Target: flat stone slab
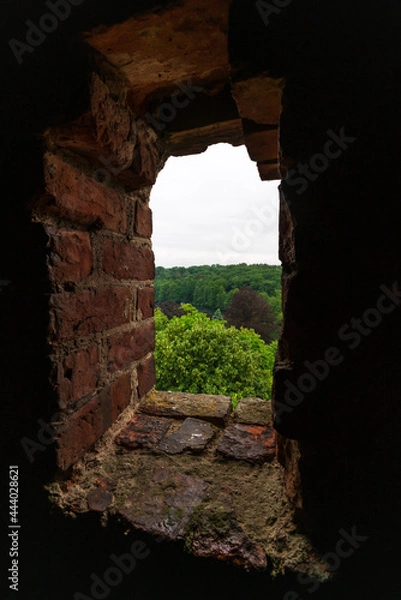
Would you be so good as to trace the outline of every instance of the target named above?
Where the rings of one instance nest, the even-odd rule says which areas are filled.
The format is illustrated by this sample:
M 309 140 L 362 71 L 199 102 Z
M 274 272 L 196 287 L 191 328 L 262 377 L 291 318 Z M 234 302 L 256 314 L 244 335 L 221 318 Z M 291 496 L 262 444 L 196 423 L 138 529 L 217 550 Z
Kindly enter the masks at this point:
M 141 403 L 138 410 L 142 413 L 158 416 L 174 418 L 183 418 L 190 417 L 202 419 L 210 422 L 218 426 L 225 426 L 232 412 L 232 399 L 226 396 L 195 394 L 190 394 L 179 392 L 162 392 L 156 391 L 150 393 Z
M 260 425 L 267 426 L 271 426 L 272 422 L 272 418 L 271 403 L 260 398 L 247 397 L 240 400 L 237 405 L 236 409 L 234 413 L 234 418 L 236 422 L 240 423 Z
M 276 437 L 275 432 L 272 428 L 254 425 L 240 424 L 235 424 L 227 427 L 217 448 L 216 452 L 229 459 L 240 460 L 246 461 L 252 463 L 262 463 L 275 458 L 275 447 Z
M 223 492 L 208 504 L 201 513 L 196 515 L 196 521 L 192 527 L 190 538 L 190 547 L 193 554 L 200 557 L 209 558 L 217 558 L 248 569 L 252 568 L 264 571 L 267 567 L 266 554 L 262 547 L 253 541 L 238 523 L 234 510 L 231 496 Z
M 184 539 L 187 526 L 195 509 L 202 501 L 209 485 L 203 481 L 167 468 L 155 468 L 147 488 L 133 495 L 126 508 L 120 511 L 136 528 L 154 534 L 158 535 L 170 540 Z
M 158 446 L 158 445 L 168 430 L 172 422 L 171 420 L 167 419 L 158 418 L 146 415 L 136 414 L 131 420 L 128 425 L 123 428 L 115 440 L 117 444 L 131 450 L 139 448 L 145 448 L 152 449 Z
M 201 452 L 213 437 L 215 433 L 211 425 L 198 419 L 191 418 L 187 418 L 181 426 L 175 433 L 165 436 L 159 444 L 159 449 L 169 454 L 178 454 L 187 450 L 194 452 Z

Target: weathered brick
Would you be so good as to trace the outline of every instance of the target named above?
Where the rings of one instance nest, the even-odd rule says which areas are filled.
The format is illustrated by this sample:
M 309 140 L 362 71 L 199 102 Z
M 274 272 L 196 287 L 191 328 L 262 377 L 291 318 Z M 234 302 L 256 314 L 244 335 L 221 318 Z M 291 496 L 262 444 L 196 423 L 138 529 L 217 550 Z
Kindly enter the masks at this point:
M 144 237 L 150 239 L 152 234 L 152 212 L 150 208 L 146 205 L 138 201 L 136 205 L 135 222 L 135 233 L 139 236 Z
M 114 287 L 98 290 L 86 290 L 75 293 L 65 293 L 53 295 L 50 302 L 50 306 L 53 311 L 54 321 L 53 327 L 55 336 L 61 339 L 68 339 L 102 331 L 130 322 L 132 313 L 132 294 L 127 288 Z
M 154 313 L 154 304 L 155 300 L 154 289 L 155 288 L 146 287 L 138 289 L 137 304 L 137 311 L 138 319 L 144 319 L 153 317 Z
M 83 173 L 77 168 L 64 161 L 61 157 L 47 152 L 45 156 L 45 175 L 47 191 L 54 197 L 55 206 L 49 207 L 49 211 L 69 220 L 87 225 L 100 225 L 115 232 L 126 233 L 126 209 L 124 196 L 115 189 L 102 184 Z
M 50 256 L 49 258 L 50 266 L 50 280 L 58 282 L 78 282 L 85 278 L 90 274 L 92 267 L 92 252 L 89 234 L 85 232 L 62 229 L 48 228 Z
M 59 432 L 57 452 L 57 461 L 58 465 L 61 469 L 65 470 L 78 461 L 112 424 L 109 402 L 109 392 L 106 390 L 101 392 L 83 407 L 71 416 Z
M 252 463 L 262 463 L 268 460 L 273 460 L 275 456 L 276 435 L 274 430 L 268 427 L 242 424 L 234 424 L 226 428 L 223 436 L 217 448 L 218 453 L 229 459 L 240 460 Z
M 91 111 L 95 121 L 97 133 L 97 141 L 110 148 L 113 153 L 113 159 L 112 164 L 117 164 L 120 171 L 124 170 L 130 167 L 133 160 L 136 141 L 136 126 L 133 115 L 129 108 L 123 105 L 113 97 L 112 92 L 107 84 L 101 80 L 97 74 L 92 75 L 91 94 Z
M 154 184 L 160 167 L 159 144 L 158 136 L 153 129 L 139 118 L 136 122 L 137 141 L 131 170 L 140 176 L 144 184 L 149 186 Z
M 155 448 L 164 436 L 169 428 L 172 422 L 171 420 L 144 415 L 136 414 L 129 423 L 119 434 L 115 440 L 117 444 L 125 447 L 131 450 L 139 448 L 146 448 L 150 449 Z
M 112 421 L 114 422 L 130 403 L 132 395 L 131 377 L 131 373 L 127 373 L 118 378 L 110 387 L 110 395 L 111 411 Z
M 104 248 L 103 268 L 105 273 L 122 280 L 136 280 L 140 281 L 153 280 L 155 276 L 154 254 L 148 247 L 138 247 L 127 244 L 120 243 L 106 238 Z
M 101 391 L 86 404 L 70 416 L 64 425 L 58 430 L 57 447 L 57 464 L 61 469 L 66 470 L 80 459 L 100 438 L 129 404 L 131 396 L 130 374 L 126 374 L 109 386 Z
M 64 357 L 59 366 L 59 370 L 58 385 L 61 408 L 78 399 L 82 398 L 96 390 L 99 366 L 99 350 L 96 344 L 71 353 Z
M 152 322 L 143 326 L 134 328 L 129 331 L 111 337 L 108 342 L 109 347 L 108 360 L 108 369 L 112 372 L 126 368 L 134 361 L 143 358 L 155 348 L 155 332 L 154 323 Z
M 156 376 L 155 363 L 153 353 L 148 359 L 139 365 L 137 369 L 138 383 L 138 398 L 141 399 L 155 386 L 156 382 Z

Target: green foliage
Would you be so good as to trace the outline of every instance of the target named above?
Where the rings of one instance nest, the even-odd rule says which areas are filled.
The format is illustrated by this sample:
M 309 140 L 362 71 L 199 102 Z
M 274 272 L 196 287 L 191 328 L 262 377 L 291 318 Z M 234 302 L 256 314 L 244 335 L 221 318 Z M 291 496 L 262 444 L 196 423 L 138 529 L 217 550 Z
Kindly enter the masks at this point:
M 224 316 L 228 324 L 239 328 L 242 326 L 253 330 L 260 335 L 264 342 L 267 344 L 278 338 L 280 330 L 273 311 L 266 299 L 259 293 L 249 286 L 239 289 L 234 295 L 229 306 L 225 309 Z
M 257 292 L 265 294 L 272 302 L 268 300 L 278 322 L 281 318 L 281 274 L 282 270 L 280 266 L 261 264 L 248 265 L 244 263 L 237 265 L 220 265 L 166 268 L 157 266 L 155 283 L 156 303 L 164 302 L 191 303 L 200 310 L 204 310 L 212 314 L 219 308 L 222 312 L 230 302 L 235 292 L 244 287 L 250 286 Z
M 267 400 L 271 397 L 272 373 L 277 345 L 277 341 L 267 346 L 254 331 L 242 328 L 227 327 L 224 321 L 216 319 L 212 320 L 206 315 L 198 311 L 190 303 L 182 306 L 186 313 L 183 317 L 173 317 L 170 321 L 157 308 L 155 313 L 156 333 L 156 345 L 155 356 L 158 389 L 194 393 L 217 394 L 231 396 L 235 405 L 241 397 L 257 396 Z

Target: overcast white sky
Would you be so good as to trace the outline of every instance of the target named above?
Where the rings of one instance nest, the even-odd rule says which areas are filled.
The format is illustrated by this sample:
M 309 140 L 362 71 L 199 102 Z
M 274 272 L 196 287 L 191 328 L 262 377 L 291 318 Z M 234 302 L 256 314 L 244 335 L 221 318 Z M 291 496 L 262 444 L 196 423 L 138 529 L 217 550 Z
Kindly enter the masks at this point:
M 251 161 L 244 146 L 236 147 L 226 144 L 216 144 L 202 154 L 179 158 L 171 157 L 160 174 L 152 191 L 150 205 L 153 211 L 154 230 L 153 235 L 153 246 L 157 265 L 166 267 L 217 264 L 259 263 L 280 264 L 278 257 L 278 181 L 262 182 L 259 177 L 256 164 Z

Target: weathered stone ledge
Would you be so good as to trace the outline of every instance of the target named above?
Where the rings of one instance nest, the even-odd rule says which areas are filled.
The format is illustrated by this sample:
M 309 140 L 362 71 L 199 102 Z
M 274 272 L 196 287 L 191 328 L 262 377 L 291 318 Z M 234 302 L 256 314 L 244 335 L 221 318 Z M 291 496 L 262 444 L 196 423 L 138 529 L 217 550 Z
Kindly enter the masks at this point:
M 285 494 L 281 468 L 275 457 L 275 432 L 271 427 L 269 402 L 254 398 L 242 399 L 234 412 L 229 397 L 152 391 L 143 401 L 136 412 L 127 411 L 75 468 L 71 480 L 56 482 L 49 488 L 54 500 L 65 512 L 75 514 L 96 511 L 101 515 L 102 521 L 113 515 L 119 515 L 135 529 L 169 540 L 184 541 L 186 550 L 197 556 L 216 558 L 248 569 L 269 570 L 276 573 L 288 569 L 299 570 L 322 580 L 328 577 L 306 538 L 296 532 L 292 511 Z

